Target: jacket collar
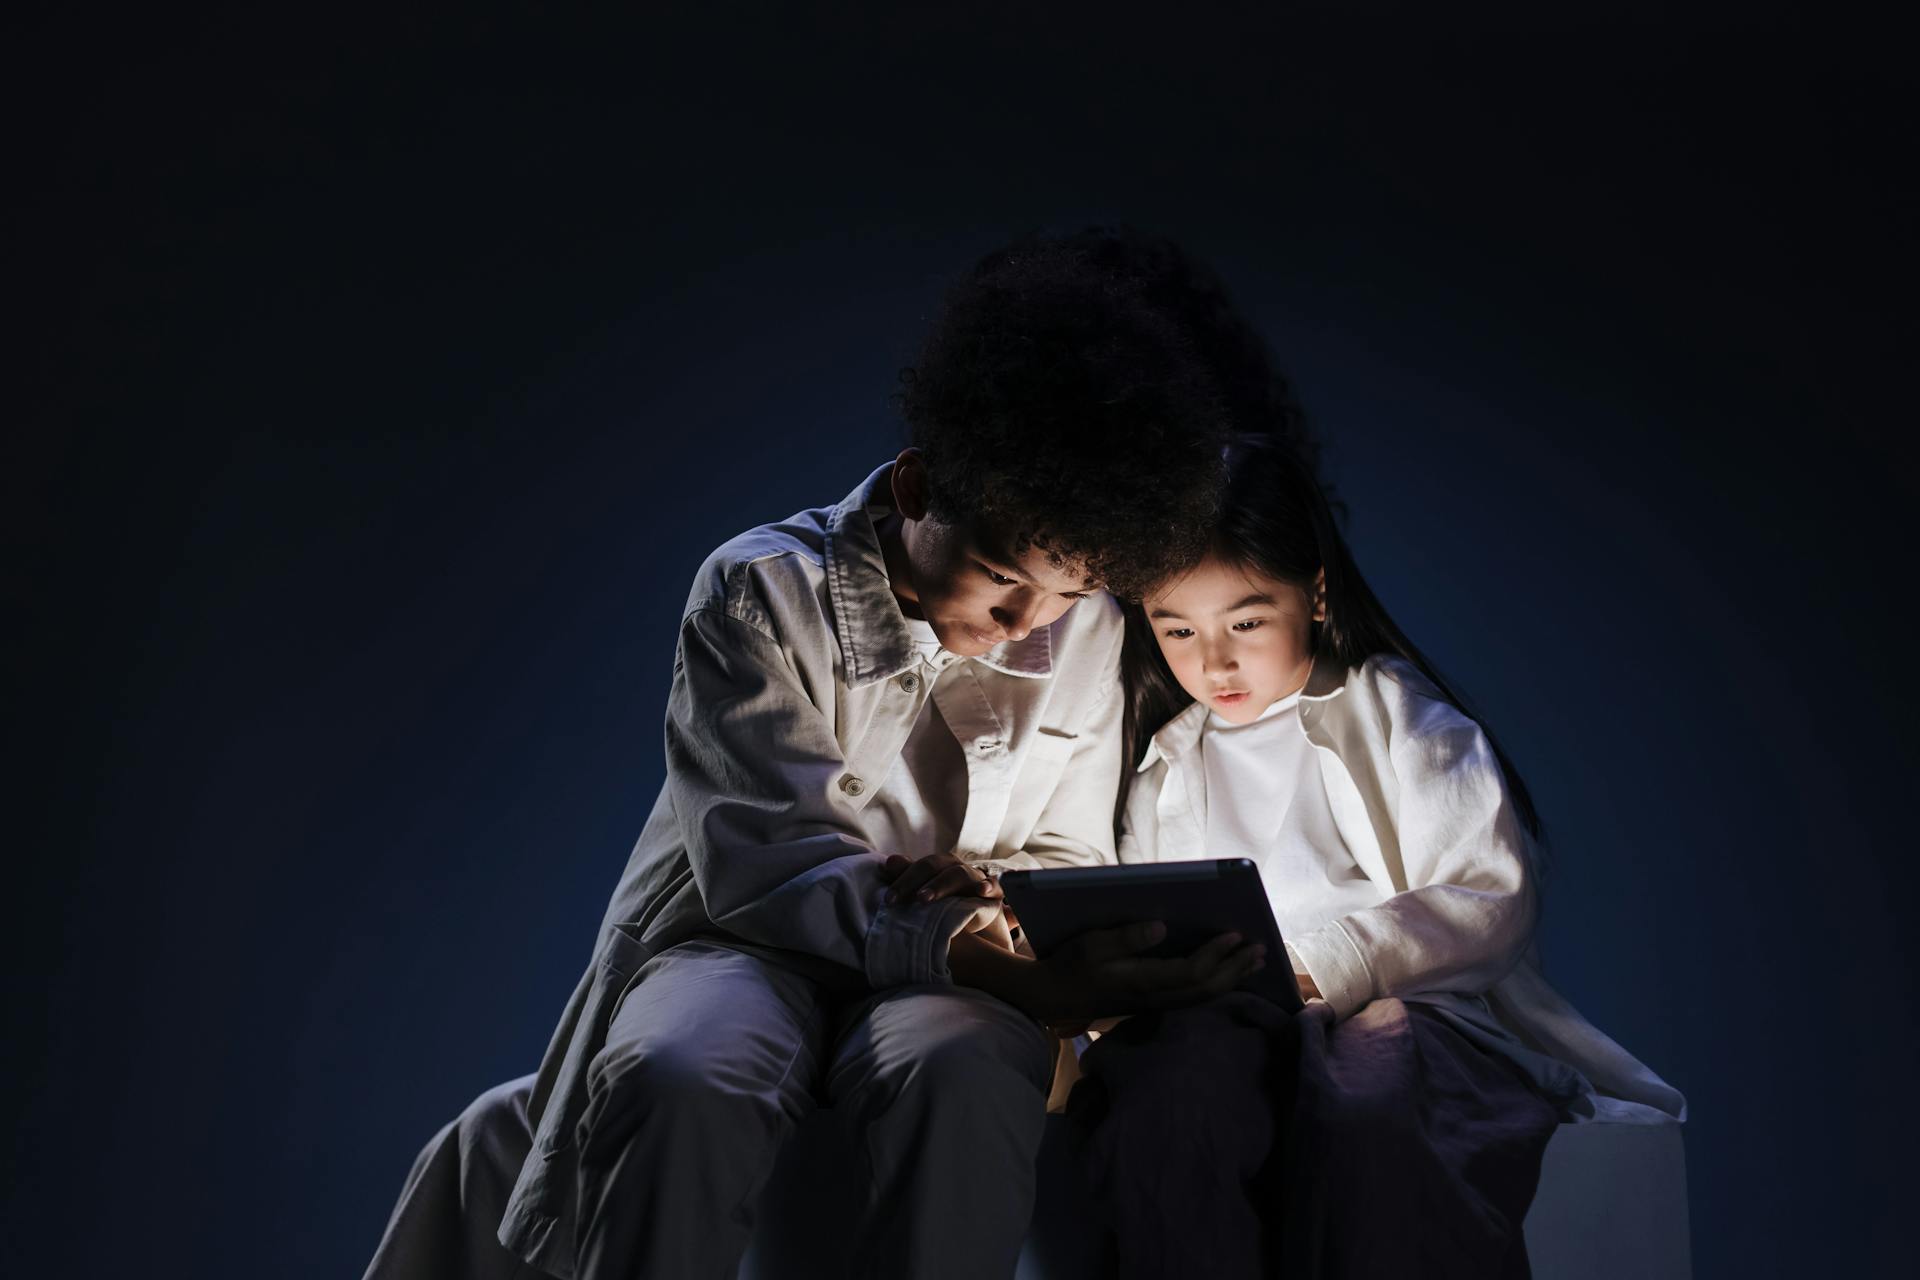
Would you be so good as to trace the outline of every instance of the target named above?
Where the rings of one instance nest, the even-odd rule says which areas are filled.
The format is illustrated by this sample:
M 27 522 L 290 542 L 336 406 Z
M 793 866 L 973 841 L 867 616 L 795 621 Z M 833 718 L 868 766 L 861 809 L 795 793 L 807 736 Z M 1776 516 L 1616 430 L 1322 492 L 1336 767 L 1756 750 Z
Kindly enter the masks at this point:
M 1201 739 L 1209 711 L 1205 704 L 1194 701 L 1154 734 L 1136 771 L 1141 773 L 1163 758 L 1172 764 L 1193 750 Z M 1344 691 L 1349 669 L 1333 657 L 1316 658 L 1300 696 L 1304 716 Z
M 912 638 L 892 590 L 875 523 L 895 510 L 890 498 L 891 461 L 879 468 L 829 512 L 824 552 L 831 601 L 849 687 L 862 687 L 903 673 L 919 662 Z M 1006 674 L 1025 677 L 1050 677 L 1052 629 L 1037 628 L 1022 640 L 1005 642 L 973 660 Z

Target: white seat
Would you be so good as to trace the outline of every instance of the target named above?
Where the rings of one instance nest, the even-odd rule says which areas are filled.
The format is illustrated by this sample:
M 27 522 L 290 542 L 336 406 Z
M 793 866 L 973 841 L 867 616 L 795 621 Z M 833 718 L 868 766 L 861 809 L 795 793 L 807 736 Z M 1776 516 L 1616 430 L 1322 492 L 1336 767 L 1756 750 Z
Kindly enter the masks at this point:
M 1682 1126 L 1676 1123 L 1651 1125 L 1595 1123 L 1561 1125 L 1546 1149 L 1538 1191 L 1525 1223 L 1529 1257 L 1537 1280 L 1587 1280 L 1631 1276 L 1641 1280 L 1687 1280 L 1691 1276 L 1690 1239 Z
M 1536 1280 L 1615 1280 L 1685 1280 L 1692 1275 L 1681 1126 L 1589 1123 L 1562 1126 L 1548 1145 L 1537 1195 L 1526 1221 L 1528 1252 Z M 849 1274 L 849 1257 L 860 1245 L 845 1230 L 864 1188 L 862 1172 L 826 1112 L 806 1120 L 781 1155 L 759 1203 L 754 1238 L 739 1273 L 740 1280 L 802 1280 Z M 1110 1274 L 1111 1242 L 1097 1222 L 1074 1164 L 1062 1116 L 1050 1116 L 1039 1159 L 1039 1186 L 1034 1219 L 1020 1259 L 1016 1280 L 1093 1280 Z

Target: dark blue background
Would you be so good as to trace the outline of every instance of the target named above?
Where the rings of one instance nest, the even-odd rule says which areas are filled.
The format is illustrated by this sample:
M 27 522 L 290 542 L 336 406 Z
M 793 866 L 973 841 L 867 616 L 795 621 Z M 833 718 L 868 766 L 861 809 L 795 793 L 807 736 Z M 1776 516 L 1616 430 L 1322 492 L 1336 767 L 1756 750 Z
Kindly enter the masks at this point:
M 739 528 L 839 498 L 900 443 L 886 397 L 948 275 L 1019 230 L 1119 219 L 1170 233 L 1216 264 L 1272 339 L 1325 435 L 1359 559 L 1389 605 L 1503 734 L 1552 825 L 1557 859 L 1544 938 L 1551 974 L 1587 1014 L 1685 1090 L 1698 1274 L 1888 1273 L 1913 1185 L 1911 861 L 1903 811 L 1915 765 L 1906 638 L 1910 305 L 1896 265 L 1906 166 L 1892 121 L 1895 46 L 1881 34 L 1780 25 L 1761 13 L 1441 20 L 1364 5 L 1251 6 L 1219 19 L 984 6 L 813 19 L 722 3 L 693 18 L 575 31 L 545 21 L 218 17 L 143 27 L 102 12 L 33 20 L 15 164 L 26 335 L 5 488 L 19 847 L 7 930 L 14 1110 L 2 1246 L 14 1273 L 342 1277 L 364 1266 L 416 1147 L 476 1091 L 535 1066 L 661 775 L 660 724 L 678 606 L 701 555 Z

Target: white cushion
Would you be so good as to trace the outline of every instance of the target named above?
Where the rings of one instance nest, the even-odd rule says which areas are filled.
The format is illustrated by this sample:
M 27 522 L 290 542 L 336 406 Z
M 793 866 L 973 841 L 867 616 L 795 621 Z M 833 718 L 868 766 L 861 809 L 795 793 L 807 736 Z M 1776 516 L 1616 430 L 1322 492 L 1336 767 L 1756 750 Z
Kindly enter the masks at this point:
M 1692 1274 L 1681 1126 L 1595 1123 L 1562 1126 L 1547 1146 L 1539 1188 L 1524 1227 L 1535 1280 L 1685 1280 Z M 783 1152 L 760 1200 L 753 1241 L 739 1273 L 741 1280 L 785 1280 L 846 1274 L 846 1250 L 858 1248 L 845 1229 L 866 1190 L 859 1160 L 841 1148 L 825 1115 L 814 1115 L 803 1124 Z M 1039 1159 L 1036 1212 L 1018 1267 L 1017 1280 L 1093 1280 L 1110 1274 L 1111 1241 L 1100 1230 L 1073 1162 L 1063 1117 L 1050 1115 Z

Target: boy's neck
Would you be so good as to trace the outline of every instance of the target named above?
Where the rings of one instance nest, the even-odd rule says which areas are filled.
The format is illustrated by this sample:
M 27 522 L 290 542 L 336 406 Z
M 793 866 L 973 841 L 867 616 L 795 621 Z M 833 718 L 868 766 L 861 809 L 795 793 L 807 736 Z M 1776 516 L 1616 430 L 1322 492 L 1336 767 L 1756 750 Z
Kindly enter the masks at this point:
M 891 590 L 904 616 L 914 620 L 925 621 L 913 583 L 910 558 L 906 548 L 907 522 L 897 511 L 890 511 L 875 521 L 875 532 L 880 544 Z

